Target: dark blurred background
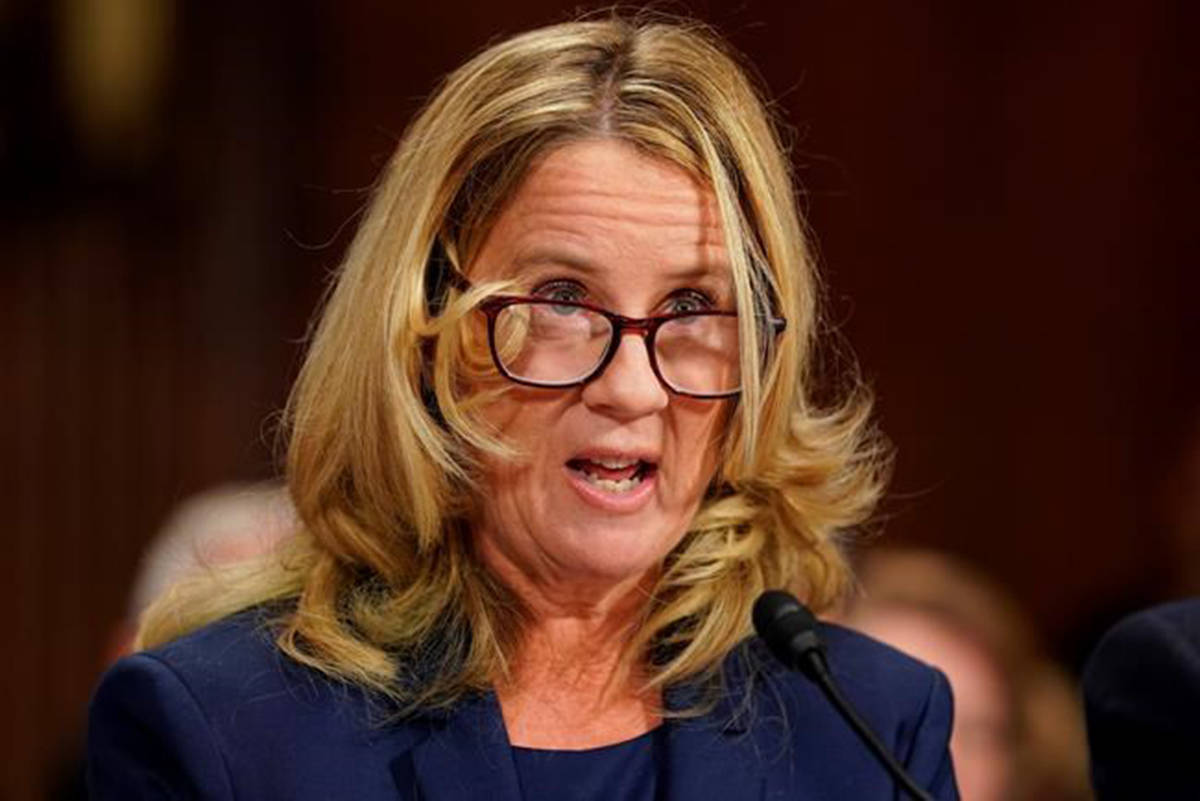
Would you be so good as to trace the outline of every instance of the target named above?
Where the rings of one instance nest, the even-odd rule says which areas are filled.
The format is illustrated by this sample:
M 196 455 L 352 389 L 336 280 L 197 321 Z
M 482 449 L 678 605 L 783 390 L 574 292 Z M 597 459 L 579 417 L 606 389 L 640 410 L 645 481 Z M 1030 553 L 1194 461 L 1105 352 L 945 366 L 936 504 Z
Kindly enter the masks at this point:
M 1185 2 L 860 3 L 746 0 L 737 6 L 700 2 L 682 7 L 715 24 L 754 61 L 793 134 L 795 158 L 830 292 L 830 314 L 878 391 L 881 420 L 900 454 L 883 541 L 936 547 L 978 564 L 1026 605 L 1052 653 L 1076 669 L 1100 630 L 1130 608 L 1200 590 L 1200 324 L 1196 201 L 1200 136 L 1196 5 Z M 306 323 L 352 232 L 365 193 L 410 117 L 439 77 L 496 36 L 571 17 L 571 7 L 533 0 L 501 4 L 133 0 L 0 0 L 0 321 L 5 531 L 0 588 L 16 609 L 2 632 L 0 799 L 42 799 L 79 746 L 86 705 L 142 548 L 176 502 L 215 483 L 273 475 L 272 427 L 300 358 Z

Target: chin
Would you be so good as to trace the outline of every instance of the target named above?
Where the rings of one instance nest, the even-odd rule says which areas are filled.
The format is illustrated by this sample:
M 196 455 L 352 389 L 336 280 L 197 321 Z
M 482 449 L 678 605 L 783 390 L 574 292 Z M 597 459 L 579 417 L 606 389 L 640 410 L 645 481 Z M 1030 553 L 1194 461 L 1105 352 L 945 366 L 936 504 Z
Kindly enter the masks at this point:
M 665 538 L 663 533 L 678 526 L 678 524 L 659 523 L 654 525 L 638 524 L 631 521 L 607 521 L 596 526 L 574 526 L 569 538 L 572 546 L 563 556 L 561 564 L 575 566 L 580 574 L 617 583 L 642 576 L 659 568 L 667 555 L 678 543 L 682 536 L 682 531 Z

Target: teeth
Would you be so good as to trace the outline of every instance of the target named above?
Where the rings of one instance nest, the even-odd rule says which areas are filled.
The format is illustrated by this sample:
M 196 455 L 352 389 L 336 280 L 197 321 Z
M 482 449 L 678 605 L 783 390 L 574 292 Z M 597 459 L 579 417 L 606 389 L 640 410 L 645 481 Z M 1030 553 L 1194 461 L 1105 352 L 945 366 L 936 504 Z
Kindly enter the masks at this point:
M 608 458 L 604 459 L 590 459 L 595 463 L 600 465 L 608 469 L 623 469 L 632 466 L 639 461 L 636 459 L 629 459 L 625 460 L 613 458 Z
M 611 480 L 597 477 L 585 471 L 583 475 L 586 481 L 590 484 L 609 492 L 620 493 L 629 491 L 641 483 L 641 477 L 638 475 L 625 479 L 619 480 Z

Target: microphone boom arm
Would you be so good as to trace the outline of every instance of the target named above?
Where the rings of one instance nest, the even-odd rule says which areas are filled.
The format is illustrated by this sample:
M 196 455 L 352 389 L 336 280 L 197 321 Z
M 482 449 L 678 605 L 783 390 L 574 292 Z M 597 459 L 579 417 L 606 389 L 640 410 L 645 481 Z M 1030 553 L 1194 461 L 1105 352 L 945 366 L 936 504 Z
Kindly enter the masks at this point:
M 804 671 L 817 685 L 867 747 L 872 752 L 893 778 L 910 796 L 918 801 L 933 801 L 932 797 L 913 780 L 845 697 L 831 675 L 823 654 L 818 651 L 811 651 L 804 656 L 812 663 L 810 669 Z
M 916 801 L 933 801 L 932 797 L 913 780 L 845 697 L 834 680 L 825 656 L 824 646 L 817 631 L 817 622 L 810 610 L 788 593 L 769 589 L 756 600 L 753 611 L 754 627 L 773 654 L 787 667 L 798 670 L 815 683 L 842 717 L 893 778 Z

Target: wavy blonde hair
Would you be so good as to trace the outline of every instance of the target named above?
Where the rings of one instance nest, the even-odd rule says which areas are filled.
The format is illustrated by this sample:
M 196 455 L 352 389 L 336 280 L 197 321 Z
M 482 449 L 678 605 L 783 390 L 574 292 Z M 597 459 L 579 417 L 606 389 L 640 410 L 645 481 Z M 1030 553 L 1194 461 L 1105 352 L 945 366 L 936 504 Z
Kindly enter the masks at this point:
M 820 610 L 841 593 L 849 577 L 837 537 L 865 520 L 881 492 L 888 454 L 870 423 L 870 397 L 853 376 L 843 400 L 821 406 L 811 399 L 810 376 L 819 289 L 796 204 L 790 166 L 767 107 L 725 43 L 699 23 L 640 14 L 579 21 L 527 32 L 488 48 L 449 76 L 408 129 L 383 174 L 327 302 L 286 411 L 287 479 L 302 527 L 285 557 L 246 571 L 217 591 L 210 580 L 168 595 L 146 615 L 141 645 L 158 644 L 239 609 L 281 599 L 276 643 L 295 660 L 382 694 L 409 710 L 443 706 L 506 675 L 527 619 L 518 599 L 479 565 L 470 543 L 470 522 L 481 492 L 475 467 L 480 452 L 504 453 L 507 447 L 473 413 L 491 397 L 462 393 L 468 374 L 492 368 L 468 319 L 496 285 L 462 291 L 429 287 L 431 258 L 453 272 L 470 263 L 497 215 L 535 159 L 567 141 L 613 137 L 681 167 L 715 192 L 727 242 L 741 323 L 743 389 L 722 446 L 721 466 L 689 530 L 665 563 L 627 655 L 654 689 L 718 672 L 722 658 L 748 633 L 752 602 L 765 587 L 790 587 Z M 779 338 L 763 335 L 767 315 L 784 316 L 789 326 Z M 433 292 L 442 313 L 433 317 L 427 294 Z

